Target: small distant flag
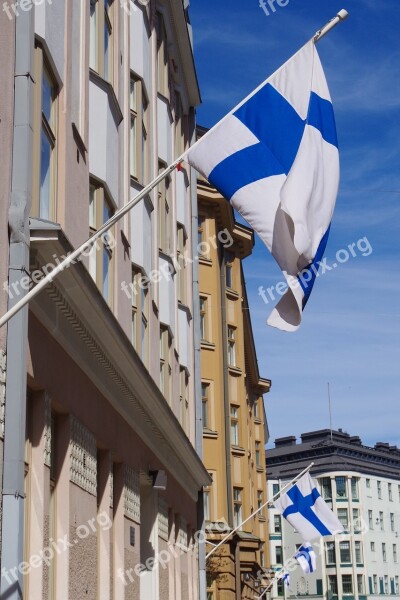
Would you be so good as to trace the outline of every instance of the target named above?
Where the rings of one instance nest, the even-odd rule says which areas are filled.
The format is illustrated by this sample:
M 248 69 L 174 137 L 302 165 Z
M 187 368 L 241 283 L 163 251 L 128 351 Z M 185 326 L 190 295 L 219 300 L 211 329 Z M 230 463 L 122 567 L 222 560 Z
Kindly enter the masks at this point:
M 290 576 L 288 572 L 284 572 L 284 573 L 281 579 L 282 579 L 283 582 L 289 589 L 290 585 Z
M 213 185 L 248 222 L 268 248 L 282 270 L 287 282 L 288 288 L 268 319 L 268 324 L 286 331 L 295 331 L 300 326 L 303 310 L 310 296 L 326 246 L 339 185 L 339 154 L 334 114 L 330 95 L 321 63 L 312 39 L 234 110 L 209 131 L 186 155 L 188 162 L 210 181 Z
M 311 544 L 307 542 L 301 545 L 296 553 L 294 557 L 299 563 L 304 573 L 313 573 L 316 569 L 316 565 L 317 559 L 316 554 Z
M 306 473 L 301 479 L 275 501 L 274 505 L 295 529 L 298 531 L 304 542 L 316 539 L 322 536 L 333 535 L 337 533 L 341 533 L 345 530 L 337 517 L 322 498 L 314 484 L 310 474 Z

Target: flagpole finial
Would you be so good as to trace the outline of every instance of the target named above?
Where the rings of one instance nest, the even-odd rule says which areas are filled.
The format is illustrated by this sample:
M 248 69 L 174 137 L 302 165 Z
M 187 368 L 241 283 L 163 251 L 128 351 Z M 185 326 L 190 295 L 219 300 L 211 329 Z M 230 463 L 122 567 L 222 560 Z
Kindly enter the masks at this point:
M 323 37 L 330 31 L 339 23 L 343 21 L 348 18 L 349 14 L 347 10 L 341 9 L 334 18 L 330 21 L 321 29 L 316 33 L 313 39 L 315 44 Z

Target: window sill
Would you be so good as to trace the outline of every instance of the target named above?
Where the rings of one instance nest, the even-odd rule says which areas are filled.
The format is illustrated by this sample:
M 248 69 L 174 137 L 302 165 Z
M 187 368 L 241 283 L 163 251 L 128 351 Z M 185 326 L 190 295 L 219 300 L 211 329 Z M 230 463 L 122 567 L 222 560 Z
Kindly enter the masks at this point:
M 237 456 L 245 456 L 246 452 L 244 448 L 234 445 L 232 445 L 231 448 L 232 455 L 233 454 Z
M 226 295 L 232 299 L 237 300 L 240 298 L 239 293 L 237 292 L 231 288 L 226 288 Z
M 229 366 L 228 364 L 228 369 L 229 373 L 233 375 L 234 376 L 240 376 L 242 375 L 242 371 L 239 367 Z
M 218 432 L 216 431 L 211 430 L 207 428 L 204 428 L 203 431 L 203 438 L 213 439 L 217 439 L 218 437 Z
M 201 340 L 201 347 L 202 349 L 214 351 L 216 347 L 214 343 L 206 341 L 207 340 Z

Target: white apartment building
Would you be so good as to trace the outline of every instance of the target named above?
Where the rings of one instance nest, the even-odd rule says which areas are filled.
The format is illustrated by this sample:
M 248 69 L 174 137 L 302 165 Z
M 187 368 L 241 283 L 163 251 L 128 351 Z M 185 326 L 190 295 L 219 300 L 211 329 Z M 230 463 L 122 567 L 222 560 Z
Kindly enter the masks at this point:
M 201 524 L 201 491 L 211 480 L 200 458 L 202 436 L 198 328 L 198 293 L 194 288 L 197 265 L 191 258 L 197 251 L 197 177 L 184 163 L 115 226 L 91 254 L 63 273 L 0 331 L 0 483 L 2 487 L 0 559 L 2 599 L 105 600 L 196 600 L 199 596 L 199 554 L 195 534 Z M 188 0 L 26 0 L 16 3 L 4 3 L 0 15 L 0 131 L 2 142 L 0 173 L 0 314 L 15 304 L 29 287 L 29 278 L 50 267 L 81 244 L 190 145 L 195 136 L 195 110 L 200 98 L 193 57 Z M 51 545 L 61 539 L 62 551 Z M 45 548 L 50 558 L 39 560 Z M 28 284 L 19 285 L 23 275 Z
M 294 437 L 283 438 L 276 440 L 274 449 L 267 451 L 267 482 L 269 499 L 313 461 L 312 477 L 317 480 L 321 495 L 337 515 L 346 530 L 343 534 L 323 538 L 321 546 L 317 541 L 313 546 L 317 554 L 317 569 L 314 573 L 305 575 L 299 566 L 290 575 L 290 588 L 286 588 L 282 582 L 275 581 L 269 594 L 269 599 L 293 598 L 302 596 L 343 600 L 376 600 L 383 597 L 400 598 L 400 449 L 379 442 L 373 449 L 363 446 L 359 437 L 351 437 L 342 431 L 332 432 L 324 430 L 302 434 L 301 443 L 297 444 Z M 269 533 L 270 565 L 273 572 L 279 571 L 288 559 L 292 557 L 302 540 L 287 521 L 272 506 L 269 510 Z

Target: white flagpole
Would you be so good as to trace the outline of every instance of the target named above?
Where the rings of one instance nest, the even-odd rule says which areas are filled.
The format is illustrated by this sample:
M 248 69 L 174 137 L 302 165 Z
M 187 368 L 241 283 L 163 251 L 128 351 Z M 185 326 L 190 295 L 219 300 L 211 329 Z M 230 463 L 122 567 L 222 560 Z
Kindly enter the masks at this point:
M 184 161 L 188 154 L 212 132 L 215 127 L 224 121 L 235 112 L 261 89 L 271 77 L 270 76 L 234 108 L 201 138 L 179 157 L 127 204 L 119 210 L 89 239 L 67 257 L 52 271 L 45 276 L 41 281 L 20 300 L 4 315 L 0 319 L 0 328 L 4 325 L 45 287 L 55 279 L 58 275 L 72 264 L 74 264 L 84 251 L 90 248 L 94 243 L 128 212 L 166 177 L 178 167 L 180 163 Z M 318 41 L 340 22 L 347 18 L 348 14 L 346 10 L 342 9 L 335 17 L 313 36 L 314 44 Z M 275 73 L 279 72 L 295 55 L 288 59 Z M 302 50 L 301 48 L 296 54 Z
M 303 471 L 287 484 L 276 494 L 272 498 L 266 502 L 259 508 L 255 511 L 246 519 L 242 522 L 235 528 L 216 545 L 206 556 L 206 560 L 221 546 L 237 531 L 246 523 L 250 520 L 259 512 L 266 506 L 272 503 L 287 489 L 295 483 L 313 467 L 314 463 L 313 461 L 308 467 L 303 470 Z

